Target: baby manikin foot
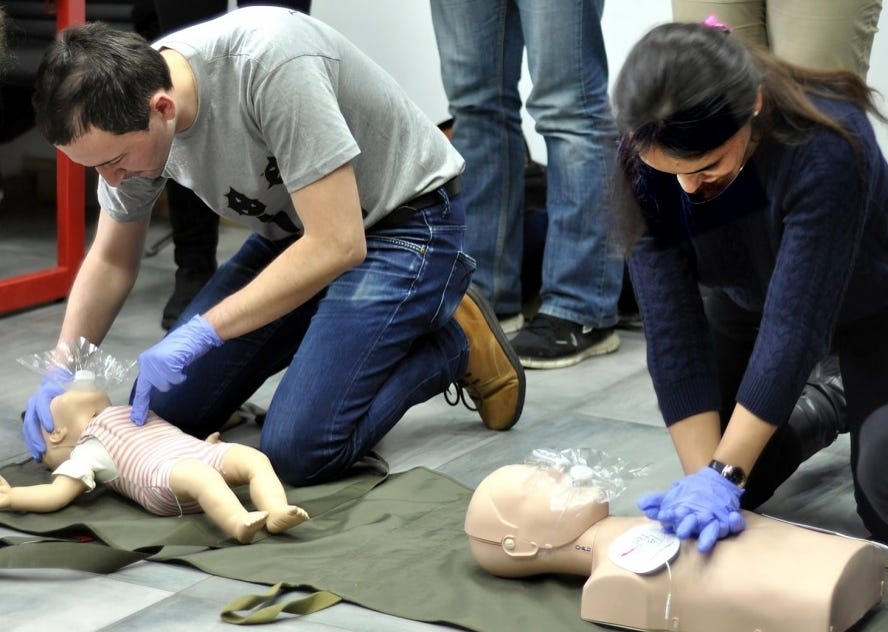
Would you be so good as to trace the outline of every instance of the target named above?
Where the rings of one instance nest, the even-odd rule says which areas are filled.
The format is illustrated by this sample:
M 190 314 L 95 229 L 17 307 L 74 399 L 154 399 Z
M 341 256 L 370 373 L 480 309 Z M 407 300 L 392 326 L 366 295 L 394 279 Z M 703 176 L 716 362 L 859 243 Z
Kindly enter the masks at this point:
M 309 519 L 307 512 L 298 506 L 287 505 L 278 509 L 274 509 L 268 512 L 268 519 L 265 526 L 270 533 L 281 533 Z
M 247 544 L 251 542 L 256 532 L 263 528 L 270 514 L 266 511 L 245 512 L 242 517 L 238 519 L 234 526 L 234 536 L 241 544 Z

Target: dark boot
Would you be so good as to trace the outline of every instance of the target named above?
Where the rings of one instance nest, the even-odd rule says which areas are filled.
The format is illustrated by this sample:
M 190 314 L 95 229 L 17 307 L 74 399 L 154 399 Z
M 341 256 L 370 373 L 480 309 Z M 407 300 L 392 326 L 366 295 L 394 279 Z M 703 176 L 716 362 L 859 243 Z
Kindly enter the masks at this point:
M 215 271 L 217 266 L 216 255 L 219 233 L 219 217 L 192 192 L 171 180 L 167 184 L 170 213 L 170 222 L 173 230 L 174 260 L 177 266 L 174 290 L 163 311 L 161 324 L 164 329 L 169 329 Z
M 169 330 L 185 309 L 207 282 L 214 272 L 212 268 L 206 269 L 180 268 L 176 270 L 174 290 L 163 309 L 161 325 L 164 330 Z
M 799 440 L 802 461 L 806 460 L 822 449 L 832 444 L 840 433 L 847 432 L 846 402 L 838 360 L 835 356 L 829 356 L 814 368 L 788 420 L 788 424 L 795 432 Z

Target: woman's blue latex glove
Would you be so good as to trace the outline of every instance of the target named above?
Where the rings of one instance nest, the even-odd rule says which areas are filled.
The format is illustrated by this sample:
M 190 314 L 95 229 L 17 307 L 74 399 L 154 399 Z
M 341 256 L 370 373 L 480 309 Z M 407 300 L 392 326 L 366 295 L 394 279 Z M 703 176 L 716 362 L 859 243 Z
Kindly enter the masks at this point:
M 696 535 L 698 550 L 705 553 L 710 551 L 719 539 L 745 530 L 745 523 L 740 512 L 740 499 L 744 490 L 726 479 L 710 467 L 705 467 L 696 473 L 689 475 L 678 481 L 667 491 L 648 494 L 639 499 L 638 506 L 648 518 L 660 521 L 665 531 L 674 533 L 682 540 Z
M 132 403 L 131 418 L 136 425 L 143 425 L 147 419 L 152 387 L 162 392 L 168 391 L 172 386 L 183 382 L 186 378 L 184 371 L 191 363 L 202 356 L 212 348 L 220 346 L 223 342 L 208 321 L 200 315 L 196 315 L 183 325 L 173 330 L 164 338 L 139 356 L 139 374 L 136 381 Z
M 37 392 L 29 398 L 24 417 L 22 430 L 25 442 L 31 455 L 35 461 L 41 461 L 46 449 L 46 445 L 41 432 L 41 426 L 47 432 L 53 432 L 54 424 L 51 414 L 50 407 L 51 400 L 65 391 L 64 384 L 71 381 L 74 375 L 67 369 L 59 367 L 46 373 Z

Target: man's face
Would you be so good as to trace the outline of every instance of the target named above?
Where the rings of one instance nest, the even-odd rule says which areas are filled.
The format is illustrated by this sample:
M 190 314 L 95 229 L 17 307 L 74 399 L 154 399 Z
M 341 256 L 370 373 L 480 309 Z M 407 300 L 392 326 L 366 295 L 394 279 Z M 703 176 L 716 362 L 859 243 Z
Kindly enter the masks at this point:
M 112 133 L 92 127 L 83 135 L 69 144 L 56 147 L 74 162 L 89 167 L 95 168 L 99 175 L 112 187 L 117 187 L 125 178 L 138 177 L 157 178 L 161 173 L 168 158 L 174 132 L 172 124 L 153 111 L 147 131 L 130 132 L 120 135 Z

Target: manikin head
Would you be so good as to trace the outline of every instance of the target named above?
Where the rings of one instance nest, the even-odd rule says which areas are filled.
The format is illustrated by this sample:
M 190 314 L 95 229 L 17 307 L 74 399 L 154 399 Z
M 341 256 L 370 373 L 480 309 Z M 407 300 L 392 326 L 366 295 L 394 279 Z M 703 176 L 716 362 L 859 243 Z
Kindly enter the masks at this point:
M 522 464 L 500 467 L 485 478 L 478 486 L 468 507 L 465 524 L 473 556 L 482 568 L 494 574 L 509 577 L 519 577 L 552 570 L 553 555 L 573 553 L 574 543 L 591 527 L 608 515 L 609 507 L 600 488 L 588 485 L 570 473 L 556 468 Z M 572 564 L 564 559 L 563 571 L 568 572 Z
M 70 457 L 71 452 L 92 418 L 111 404 L 107 393 L 98 389 L 92 380 L 86 379 L 77 380 L 76 376 L 71 388 L 51 401 L 50 409 L 54 425 L 52 432 L 40 429 L 47 447 L 42 462 L 48 469 L 54 469 Z M 82 372 L 78 372 L 78 376 L 82 377 Z

